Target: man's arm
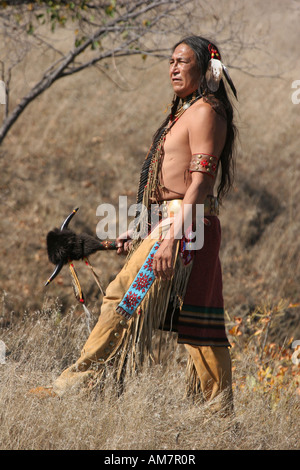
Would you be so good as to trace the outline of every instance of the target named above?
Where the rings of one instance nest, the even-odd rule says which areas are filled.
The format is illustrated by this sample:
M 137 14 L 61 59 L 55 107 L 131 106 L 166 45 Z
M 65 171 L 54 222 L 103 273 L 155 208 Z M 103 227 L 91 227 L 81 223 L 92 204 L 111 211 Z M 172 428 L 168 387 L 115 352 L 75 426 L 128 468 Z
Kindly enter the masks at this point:
M 181 237 L 185 224 L 185 220 L 188 216 L 188 211 L 183 209 L 187 203 L 195 215 L 196 204 L 203 204 L 207 195 L 213 193 L 214 177 L 204 170 L 202 173 L 200 165 L 200 171 L 191 171 L 191 183 L 186 192 L 183 201 L 181 213 L 177 214 L 174 221 L 154 257 L 153 264 L 153 269 L 154 273 L 157 278 L 168 279 L 172 278 L 176 248 L 176 240 Z M 199 154 L 203 154 L 212 155 L 219 158 L 225 142 L 226 134 L 226 121 L 215 113 L 208 104 L 201 103 L 194 112 L 189 114 L 188 131 L 189 129 L 189 144 L 192 155 Z

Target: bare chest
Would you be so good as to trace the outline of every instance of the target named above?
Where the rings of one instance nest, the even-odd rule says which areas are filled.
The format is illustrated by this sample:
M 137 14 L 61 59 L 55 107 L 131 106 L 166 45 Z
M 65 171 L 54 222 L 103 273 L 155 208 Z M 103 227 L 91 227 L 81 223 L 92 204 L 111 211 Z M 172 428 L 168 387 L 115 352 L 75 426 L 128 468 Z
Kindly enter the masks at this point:
M 186 163 L 188 167 L 191 157 L 191 153 L 189 139 L 189 135 L 188 128 L 183 117 L 175 124 L 167 134 L 164 145 L 164 161 L 166 164 L 171 161 L 181 165 Z
M 160 183 L 164 189 L 161 195 L 161 199 L 167 199 L 182 198 L 184 195 L 190 183 L 189 170 L 188 172 L 191 158 L 191 151 L 189 141 L 189 136 L 188 127 L 181 117 L 182 121 L 177 121 L 167 134 L 164 143 L 164 152 L 160 178 Z

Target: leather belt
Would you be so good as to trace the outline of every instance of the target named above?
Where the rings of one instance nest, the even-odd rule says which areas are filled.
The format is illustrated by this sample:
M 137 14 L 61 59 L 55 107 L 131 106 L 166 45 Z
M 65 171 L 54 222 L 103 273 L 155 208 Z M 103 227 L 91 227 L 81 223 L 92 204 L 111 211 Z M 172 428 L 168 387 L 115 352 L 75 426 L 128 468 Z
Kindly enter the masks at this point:
M 161 211 L 163 218 L 175 215 L 180 211 L 182 206 L 183 200 L 181 199 L 174 199 L 172 200 L 159 202 L 159 207 Z M 204 202 L 204 216 L 219 216 L 219 205 L 217 197 L 208 194 Z

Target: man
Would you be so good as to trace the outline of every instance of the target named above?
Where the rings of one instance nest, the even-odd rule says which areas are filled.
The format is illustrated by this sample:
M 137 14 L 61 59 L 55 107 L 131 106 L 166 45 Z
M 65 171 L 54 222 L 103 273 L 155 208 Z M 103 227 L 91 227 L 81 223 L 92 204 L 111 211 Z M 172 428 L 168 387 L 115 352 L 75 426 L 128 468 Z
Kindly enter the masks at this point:
M 106 363 L 114 361 L 117 380 L 121 377 L 125 370 L 141 361 L 145 352 L 151 351 L 152 331 L 157 328 L 170 329 L 178 333 L 178 342 L 185 345 L 192 361 L 191 380 L 200 387 L 205 400 L 211 401 L 219 395 L 225 399 L 220 406 L 231 409 L 231 367 L 228 342 L 225 330 L 222 290 L 222 276 L 219 258 L 220 226 L 217 214 L 217 200 L 214 195 L 217 173 L 220 181 L 217 190 L 219 199 L 229 190 L 232 181 L 231 168 L 235 130 L 232 118 L 232 109 L 222 78 L 224 74 L 234 93 L 235 89 L 215 45 L 202 37 L 190 36 L 175 45 L 170 62 L 170 80 L 175 93 L 171 113 L 155 134 L 152 146 L 142 168 L 137 201 L 147 207 L 146 237 L 137 239 L 130 233 L 118 237 L 118 254 L 129 252 L 128 260 L 121 271 L 107 288 L 98 322 L 87 341 L 77 362 L 61 374 L 52 387 L 56 394 L 63 394 L 69 387 L 84 382 L 90 386 L 102 378 Z M 204 246 L 198 250 L 190 250 L 188 232 L 183 235 L 187 216 L 186 207 L 192 208 L 192 227 L 204 223 Z M 148 214 L 155 203 L 166 212 L 154 228 L 149 225 Z M 199 204 L 205 204 L 204 218 L 197 220 L 196 209 Z M 136 228 L 140 229 L 144 222 L 141 217 Z

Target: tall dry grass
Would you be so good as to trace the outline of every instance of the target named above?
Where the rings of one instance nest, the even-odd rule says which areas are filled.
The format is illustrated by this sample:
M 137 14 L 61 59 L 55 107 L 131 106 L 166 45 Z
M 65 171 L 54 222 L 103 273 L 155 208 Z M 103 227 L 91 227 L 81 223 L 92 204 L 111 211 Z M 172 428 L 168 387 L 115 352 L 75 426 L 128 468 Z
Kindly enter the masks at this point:
M 291 349 L 265 341 L 267 331 L 260 332 L 262 326 L 267 324 L 271 312 L 264 307 L 259 311 L 253 312 L 253 317 L 246 329 L 238 317 L 229 322 L 231 329 L 235 413 L 226 419 L 219 413 L 212 414 L 208 405 L 199 403 L 185 396 L 185 378 L 186 354 L 170 337 L 168 341 L 168 353 L 160 364 L 145 367 L 138 375 L 127 379 L 123 393 L 119 395 L 113 380 L 109 380 L 103 391 L 95 390 L 87 394 L 77 392 L 61 398 L 53 397 L 41 399 L 27 393 L 33 386 L 50 384 L 64 368 L 75 360 L 88 333 L 85 317 L 74 307 L 62 318 L 59 305 L 53 305 L 25 316 L 23 320 L 11 325 L 0 334 L 7 347 L 6 362 L 0 366 L 1 387 L 0 394 L 0 448 L 8 450 L 58 450 L 147 450 L 252 449 L 299 449 L 300 424 L 299 415 L 300 406 L 299 379 L 295 374 L 297 367 L 291 360 Z M 279 310 L 277 305 L 272 311 L 276 316 Z

